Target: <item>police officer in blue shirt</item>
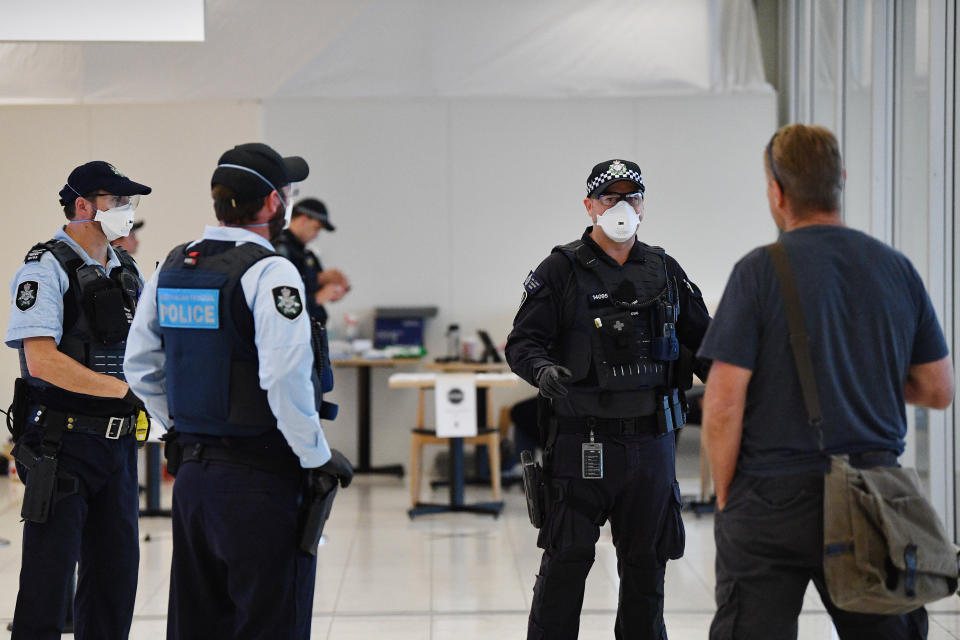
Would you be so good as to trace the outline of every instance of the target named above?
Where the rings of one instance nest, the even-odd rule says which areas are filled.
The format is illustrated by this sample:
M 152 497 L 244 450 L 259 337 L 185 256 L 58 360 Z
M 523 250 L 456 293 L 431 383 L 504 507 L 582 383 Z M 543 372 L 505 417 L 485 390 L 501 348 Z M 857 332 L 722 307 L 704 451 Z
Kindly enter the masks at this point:
M 125 372 L 134 391 L 143 399 L 151 415 L 168 430 L 167 467 L 176 477 L 173 499 L 173 553 L 167 638 L 309 638 L 316 563 L 316 545 L 306 549 L 301 542 L 303 524 L 312 520 L 300 508 L 311 500 L 303 491 L 304 483 L 348 486 L 353 470 L 343 455 L 327 446 L 320 420 L 334 418 L 333 408 L 317 396 L 333 386 L 321 340 L 312 340 L 310 317 L 304 312 L 302 280 L 292 263 L 275 253 L 269 241 L 289 220 L 291 184 L 307 178 L 308 166 L 301 157 L 282 157 L 267 145 L 249 142 L 224 152 L 212 177 L 212 195 L 219 226 L 208 226 L 199 240 L 175 248 L 147 283 L 125 356 Z
M 126 638 L 132 621 L 139 559 L 138 520 L 138 485 L 134 431 L 139 403 L 124 380 L 122 366 L 125 342 L 143 284 L 137 265 L 123 249 L 110 247 L 109 242 L 130 232 L 139 197 L 151 193 L 150 187 L 131 181 L 108 162 L 94 161 L 73 169 L 59 195 L 68 222 L 50 241 L 33 246 L 11 283 L 12 308 L 5 344 L 19 351 L 22 378 L 17 380 L 11 414 L 17 470 L 26 485 L 22 514 L 24 523 L 20 584 L 13 624 L 13 638 L 59 638 L 64 624 L 74 570 L 79 560 L 79 580 L 75 603 L 75 633 L 77 638 Z
M 589 174 L 584 204 L 593 223 L 578 240 L 556 248 L 524 281 L 524 297 L 505 348 L 512 370 L 541 390 L 541 444 L 544 449 L 544 490 L 528 497 L 544 514 L 537 543 L 544 551 L 534 591 L 527 637 L 532 640 L 577 638 L 586 577 L 592 565 L 601 524 L 609 520 L 617 553 L 621 591 L 615 628 L 616 638 L 660 640 L 667 638 L 662 614 L 666 560 L 680 558 L 685 547 L 680 495 L 675 476 L 675 430 L 684 424 L 686 406 L 681 392 L 691 387 L 693 371 L 705 378 L 706 364 L 693 358 L 710 321 L 699 290 L 670 255 L 635 238 L 643 212 L 644 185 L 639 167 L 631 161 L 611 160 L 597 164 Z

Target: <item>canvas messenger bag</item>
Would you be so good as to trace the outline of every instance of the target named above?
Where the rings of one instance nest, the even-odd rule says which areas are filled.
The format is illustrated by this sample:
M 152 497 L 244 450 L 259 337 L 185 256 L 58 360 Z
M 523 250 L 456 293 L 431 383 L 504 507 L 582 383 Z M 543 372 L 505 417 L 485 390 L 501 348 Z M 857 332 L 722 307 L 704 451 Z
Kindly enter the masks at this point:
M 861 613 L 895 615 L 909 612 L 927 603 L 953 595 L 958 587 L 958 548 L 949 538 L 936 512 L 925 497 L 915 470 L 898 467 L 853 468 L 845 455 L 830 455 L 830 468 L 824 479 L 824 535 L 823 562 L 826 585 L 831 599 L 839 609 Z M 778 242 L 766 247 L 775 267 L 785 307 L 791 346 L 810 424 L 817 431 L 821 453 L 823 449 L 822 419 L 811 354 L 799 299 L 789 260 L 782 244 Z

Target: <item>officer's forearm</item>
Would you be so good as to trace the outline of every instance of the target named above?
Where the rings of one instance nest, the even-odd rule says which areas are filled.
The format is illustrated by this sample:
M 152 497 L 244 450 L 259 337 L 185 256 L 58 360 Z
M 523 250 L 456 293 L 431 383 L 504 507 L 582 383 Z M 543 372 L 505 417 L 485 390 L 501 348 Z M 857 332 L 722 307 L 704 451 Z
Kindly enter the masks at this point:
M 54 339 L 49 337 L 24 338 L 24 351 L 30 375 L 41 379 L 57 387 L 76 393 L 102 397 L 113 397 L 122 398 L 129 388 L 127 384 L 119 379 L 92 371 L 58 350 Z
M 750 370 L 741 368 L 724 362 L 716 361 L 712 366 L 704 397 L 703 422 L 703 445 L 707 452 L 713 478 L 718 508 L 722 509 L 726 505 L 729 489 L 734 477 L 740 448 L 747 385 L 752 374 Z
M 505 349 L 505 357 L 512 371 L 533 386 L 537 386 L 536 375 L 539 370 L 545 366 L 557 363 L 548 357 L 546 351 L 534 350 L 528 346 L 511 343 L 509 341 Z

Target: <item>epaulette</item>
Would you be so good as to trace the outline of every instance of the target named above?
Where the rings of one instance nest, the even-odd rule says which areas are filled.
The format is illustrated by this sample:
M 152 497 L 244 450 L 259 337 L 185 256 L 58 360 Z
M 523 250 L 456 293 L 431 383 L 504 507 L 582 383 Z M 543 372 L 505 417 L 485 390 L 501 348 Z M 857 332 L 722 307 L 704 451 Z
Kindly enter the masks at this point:
M 571 258 L 575 257 L 578 262 L 585 268 L 593 268 L 596 264 L 598 259 L 594 252 L 584 243 L 582 239 L 578 239 L 569 243 L 555 247 L 552 251 L 559 251 Z
M 50 242 L 45 242 L 36 244 L 29 250 L 24 259 L 24 264 L 39 261 L 44 253 L 52 249 L 48 246 Z

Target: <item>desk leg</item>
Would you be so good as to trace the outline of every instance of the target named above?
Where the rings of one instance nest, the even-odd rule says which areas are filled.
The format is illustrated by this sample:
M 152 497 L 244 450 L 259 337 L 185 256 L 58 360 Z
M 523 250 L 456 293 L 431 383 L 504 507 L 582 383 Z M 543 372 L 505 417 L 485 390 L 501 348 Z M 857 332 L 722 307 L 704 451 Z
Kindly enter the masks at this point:
M 451 506 L 462 506 L 464 502 L 464 477 L 463 442 L 462 438 L 450 438 L 449 443 L 449 471 L 450 485 L 449 490 Z
M 496 518 L 503 509 L 503 501 L 483 503 L 469 504 L 464 504 L 464 469 L 463 438 L 449 438 L 449 474 L 450 478 L 449 491 L 449 504 L 419 503 L 407 512 L 410 518 L 419 515 L 449 512 L 466 512 L 492 515 Z
M 358 463 L 354 469 L 355 473 L 396 475 L 401 478 L 404 474 L 403 465 L 391 465 L 380 467 L 372 467 L 371 461 L 371 367 L 363 366 L 358 366 L 357 390 L 358 402 Z

